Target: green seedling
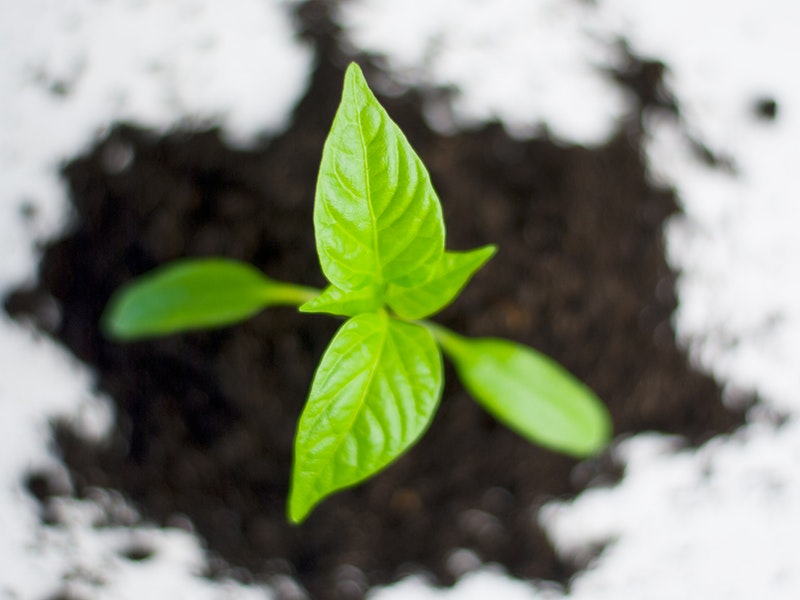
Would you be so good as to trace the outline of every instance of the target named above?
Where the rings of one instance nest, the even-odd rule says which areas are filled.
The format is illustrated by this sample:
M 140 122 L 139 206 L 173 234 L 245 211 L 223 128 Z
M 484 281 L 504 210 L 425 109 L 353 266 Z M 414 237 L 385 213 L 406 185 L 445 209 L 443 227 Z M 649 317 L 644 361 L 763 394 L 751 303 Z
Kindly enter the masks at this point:
M 428 427 L 439 403 L 443 385 L 442 351 L 452 362 L 467 391 L 494 417 L 533 443 L 580 458 L 598 451 L 610 437 L 609 415 L 594 393 L 552 360 L 530 348 L 503 339 L 469 339 L 426 320 L 452 302 L 474 274 L 496 251 L 492 245 L 465 252 L 447 252 L 441 206 L 424 165 L 370 90 L 359 67 L 352 63 L 346 72 L 342 99 L 324 147 L 315 195 L 314 224 L 318 257 L 329 286 L 320 290 L 274 281 L 248 265 L 224 259 L 188 259 L 156 270 L 125 286 L 112 298 L 104 318 L 104 328 L 114 339 L 127 340 L 236 323 L 272 305 L 298 305 L 301 312 L 323 312 L 347 318 L 327 348 L 317 369 L 297 428 L 287 517 L 300 524 L 320 501 L 337 491 L 359 483 L 387 467 L 414 444 Z

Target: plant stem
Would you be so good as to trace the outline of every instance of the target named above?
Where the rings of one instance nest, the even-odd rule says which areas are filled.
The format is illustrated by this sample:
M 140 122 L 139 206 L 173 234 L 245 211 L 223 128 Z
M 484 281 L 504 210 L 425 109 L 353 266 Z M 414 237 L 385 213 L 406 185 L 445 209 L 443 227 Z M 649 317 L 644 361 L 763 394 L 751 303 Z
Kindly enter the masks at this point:
M 289 284 L 272 280 L 267 288 L 265 288 L 265 297 L 270 305 L 286 305 L 299 306 L 322 294 L 322 290 L 315 288 Z
M 463 337 L 446 328 L 441 325 L 426 320 L 416 321 L 420 325 L 427 328 L 431 332 L 446 354 L 451 356 L 459 354 L 459 351 L 465 347 L 466 343 Z

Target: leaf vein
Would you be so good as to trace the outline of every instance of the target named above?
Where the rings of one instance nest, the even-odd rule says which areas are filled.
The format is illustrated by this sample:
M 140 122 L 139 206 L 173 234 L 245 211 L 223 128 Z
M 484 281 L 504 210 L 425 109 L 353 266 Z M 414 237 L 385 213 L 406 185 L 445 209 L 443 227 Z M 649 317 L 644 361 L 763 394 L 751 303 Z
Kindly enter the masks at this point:
M 339 435 L 333 450 L 328 454 L 331 459 L 337 455 L 342 444 L 352 430 L 354 423 L 363 409 L 370 390 L 386 343 L 386 339 L 388 335 L 388 327 L 383 333 L 378 350 L 373 358 L 366 384 L 364 385 L 358 401 L 358 408 L 354 411 L 351 419 L 346 428 L 343 428 L 342 433 Z M 325 466 L 319 471 L 321 473 L 330 468 L 330 459 Z
M 370 251 L 371 249 L 367 243 L 357 237 L 351 230 L 346 227 L 348 223 L 335 211 L 326 202 L 324 206 L 325 213 L 329 216 L 332 222 L 331 224 L 351 239 L 356 242 L 356 244 Z
M 366 200 L 371 222 L 373 250 L 376 260 L 376 265 L 381 266 L 380 254 L 378 244 L 378 237 L 376 217 L 374 211 L 372 196 L 369 159 L 367 146 L 360 107 L 356 107 L 356 122 L 359 135 L 364 171 Z M 353 83 L 354 90 L 357 86 L 354 78 Z

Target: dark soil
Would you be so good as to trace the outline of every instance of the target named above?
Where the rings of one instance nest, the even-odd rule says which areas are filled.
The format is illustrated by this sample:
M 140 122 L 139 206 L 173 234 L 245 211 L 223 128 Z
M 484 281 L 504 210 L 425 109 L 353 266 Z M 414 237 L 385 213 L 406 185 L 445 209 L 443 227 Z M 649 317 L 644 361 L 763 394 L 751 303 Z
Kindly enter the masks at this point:
M 118 125 L 89 152 L 63 169 L 75 210 L 73 228 L 43 253 L 40 287 L 15 293 L 4 303 L 11 315 L 31 317 L 98 372 L 100 386 L 118 405 L 116 429 L 110 445 L 89 445 L 61 426 L 58 441 L 80 495 L 96 485 L 121 490 L 155 523 L 182 523 L 188 518 L 222 565 L 245 568 L 258 580 L 289 574 L 318 599 L 359 598 L 372 585 L 390 582 L 409 572 L 423 572 L 440 584 L 450 584 L 471 562 L 466 548 L 482 561 L 499 563 L 515 576 L 566 581 L 574 567 L 557 558 L 536 521 L 537 505 L 613 479 L 615 468 L 607 456 L 583 463 L 536 448 L 492 420 L 466 395 L 449 369 L 441 408 L 425 438 L 392 467 L 369 482 L 325 501 L 300 528 L 289 526 L 284 518 L 294 429 L 317 362 L 339 321 L 277 308 L 230 329 L 125 345 L 110 343 L 98 332 L 98 319 L 111 292 L 133 276 L 182 256 L 224 255 L 253 263 L 276 279 L 322 286 L 312 233 L 314 186 L 322 145 L 340 96 L 345 59 L 336 48 L 336 31 L 313 4 L 300 16 L 307 33 L 318 44 L 319 68 L 287 131 L 252 151 L 232 150 L 221 141 L 218 131 L 176 132 L 162 137 L 132 126 Z M 496 242 L 501 250 L 440 320 L 460 333 L 512 338 L 549 353 L 592 387 L 610 408 L 617 436 L 650 429 L 683 435 L 692 444 L 735 427 L 741 419 L 722 408 L 718 383 L 691 368 L 685 352 L 677 347 L 670 321 L 676 302 L 673 273 L 665 262 L 661 226 L 678 210 L 673 196 L 647 182 L 638 142 L 641 110 L 675 111 L 659 90 L 661 65 L 635 62 L 617 78 L 637 92 L 642 104 L 607 145 L 594 149 L 562 145 L 548 139 L 512 140 L 498 124 L 446 137 L 432 132 L 424 122 L 418 93 L 382 99 L 430 169 L 444 206 L 450 248 L 459 250 Z M 47 500 L 46 485 L 34 474 L 38 497 Z M 378 73 L 367 59 L 362 60 L 368 79 Z

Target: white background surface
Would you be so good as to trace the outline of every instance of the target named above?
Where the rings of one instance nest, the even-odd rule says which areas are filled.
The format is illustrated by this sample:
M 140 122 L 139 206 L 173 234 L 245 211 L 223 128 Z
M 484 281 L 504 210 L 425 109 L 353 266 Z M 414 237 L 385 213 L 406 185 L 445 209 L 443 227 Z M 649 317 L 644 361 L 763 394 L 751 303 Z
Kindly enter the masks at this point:
M 756 389 L 763 401 L 744 430 L 694 451 L 680 451 L 668 438 L 641 434 L 618 448 L 628 465 L 626 478 L 615 489 L 587 491 L 570 504 L 548 506 L 540 515 L 560 551 L 579 554 L 596 543 L 613 542 L 566 594 L 555 586 L 511 581 L 489 564 L 450 590 L 432 590 L 414 578 L 373 594 L 378 600 L 416 598 L 628 600 L 800 598 L 800 367 L 800 237 L 793 234 L 800 212 L 795 174 L 800 152 L 800 90 L 795 65 L 800 52 L 800 6 L 793 0 L 675 0 L 671 2 L 548 0 L 352 0 L 340 17 L 352 44 L 385 55 L 388 68 L 401 83 L 457 85 L 452 119 L 433 122 L 440 128 L 500 117 L 514 134 L 529 136 L 544 126 L 566 143 L 601 144 L 629 108 L 627 97 L 602 72 L 621 62 L 618 40 L 626 40 L 635 55 L 663 60 L 669 67 L 667 84 L 681 108 L 682 121 L 652 117 L 647 125 L 651 177 L 675 188 L 687 214 L 667 226 L 668 256 L 681 275 L 675 327 L 700 364 L 735 389 Z M 36 242 L 61 228 L 68 211 L 56 169 L 120 118 L 163 129 L 180 122 L 222 122 L 232 143 L 281 127 L 307 82 L 313 55 L 294 40 L 285 2 L 245 0 L 224 3 L 199 0 L 0 0 L 0 295 L 35 274 Z M 39 600 L 67 586 L 87 598 L 269 598 L 269 590 L 230 583 L 211 584 L 200 577 L 204 558 L 198 541 L 184 531 L 139 527 L 92 529 L 110 505 L 136 521 L 136 513 L 111 491 L 91 502 L 63 501 L 69 527 L 42 528 L 35 503 L 23 489 L 22 476 L 32 467 L 61 468 L 51 453 L 48 421 L 63 414 L 98 436 L 110 420 L 109 404 L 92 393 L 92 374 L 47 340 L 0 315 L 0 566 L 0 597 Z M 692 138 L 731 160 L 731 172 L 703 166 L 689 149 Z M 153 559 L 136 563 L 119 556 L 134 541 L 156 548 Z M 779 110 L 775 122 L 757 119 L 752 107 L 761 98 L 775 98 Z M 23 202 L 37 207 L 33 221 L 20 216 Z M 774 425 L 773 411 L 789 417 L 783 426 Z

